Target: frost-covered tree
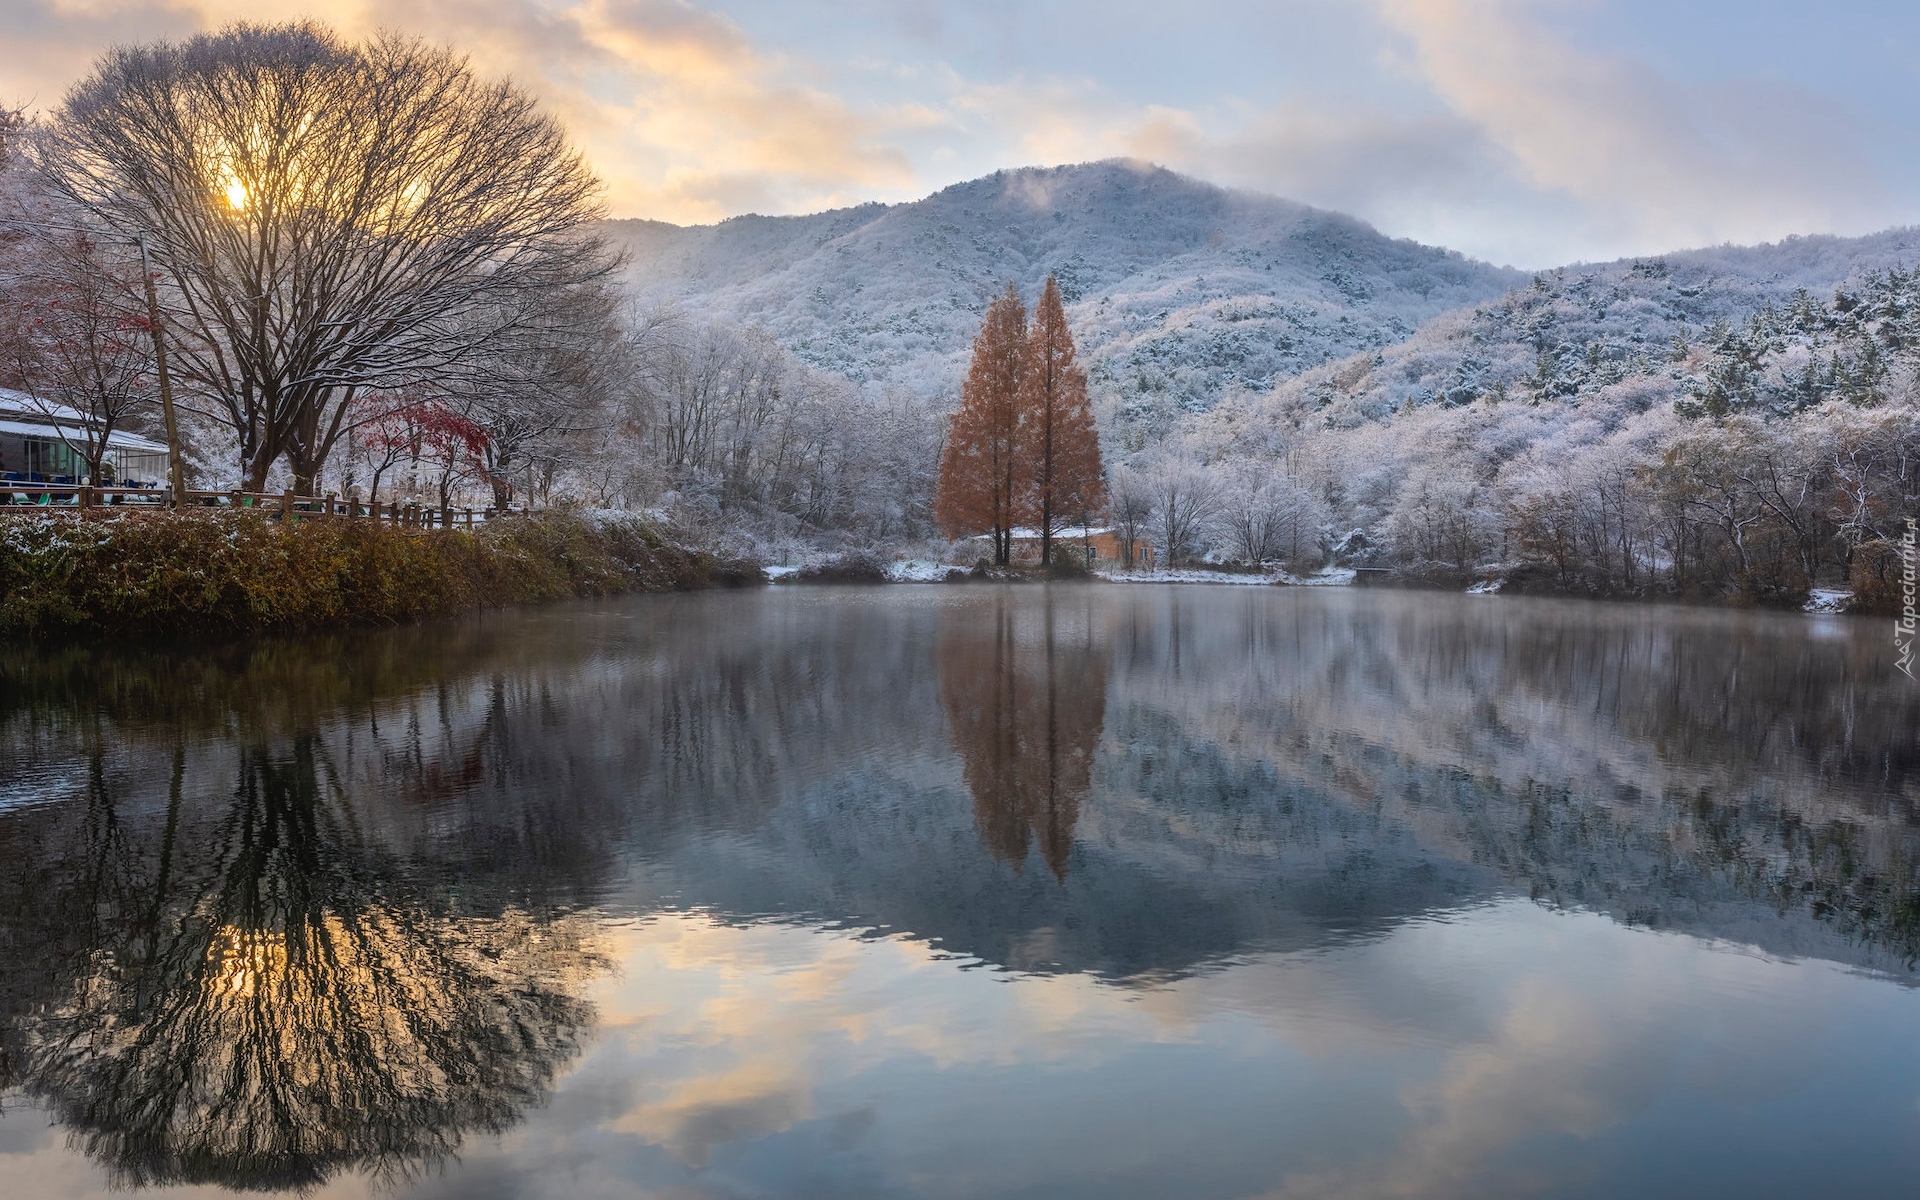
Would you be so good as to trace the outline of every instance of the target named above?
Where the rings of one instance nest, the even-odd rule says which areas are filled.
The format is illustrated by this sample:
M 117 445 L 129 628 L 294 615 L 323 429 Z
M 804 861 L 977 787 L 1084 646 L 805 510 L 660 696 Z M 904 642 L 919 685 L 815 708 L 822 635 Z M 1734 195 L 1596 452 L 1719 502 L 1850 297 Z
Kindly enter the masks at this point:
M 357 392 L 430 383 L 543 320 L 549 295 L 605 277 L 614 264 L 595 232 L 597 183 L 556 122 L 513 83 L 483 80 L 455 53 L 394 35 L 351 44 L 314 23 L 273 26 L 239 24 L 188 41 L 116 46 L 72 89 L 33 140 L 32 153 L 42 174 L 106 230 L 149 237 L 185 389 L 232 429 L 246 486 L 261 488 L 273 463 L 285 460 L 296 489 L 309 492 L 327 457 L 347 432 Z
M 1154 503 L 1155 522 L 1169 566 L 1178 567 L 1191 558 L 1202 553 L 1213 535 L 1215 522 L 1221 511 L 1223 483 L 1220 473 L 1185 455 L 1169 454 L 1147 468 L 1147 477 Z
M 0 227 L 10 231 L 0 235 L 0 385 L 18 389 L 46 416 L 59 418 L 52 427 L 82 465 L 80 473 L 96 484 L 105 481 L 107 448 L 114 432 L 140 426 L 155 397 L 151 332 L 138 253 L 120 241 L 99 239 L 78 225 L 79 215 L 18 168 L 9 169 L 4 145 L 0 145 Z
M 1119 464 L 1110 473 L 1110 491 L 1109 512 L 1122 562 L 1130 568 L 1140 562 L 1139 545 L 1151 536 L 1154 508 L 1154 495 L 1151 478 L 1144 472 Z

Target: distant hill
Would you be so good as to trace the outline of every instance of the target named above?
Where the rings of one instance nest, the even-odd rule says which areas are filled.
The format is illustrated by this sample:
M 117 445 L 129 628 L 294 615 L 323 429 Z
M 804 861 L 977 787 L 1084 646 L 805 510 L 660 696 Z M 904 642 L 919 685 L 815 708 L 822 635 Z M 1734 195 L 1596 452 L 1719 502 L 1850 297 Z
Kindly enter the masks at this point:
M 698 228 L 635 220 L 610 223 L 632 254 L 631 283 L 648 300 L 672 300 L 691 312 L 762 326 L 806 361 L 859 381 L 901 385 L 925 393 L 956 390 L 971 339 L 987 300 L 1011 279 L 1031 303 L 1048 272 L 1058 275 L 1093 379 L 1133 405 L 1200 411 L 1233 384 L 1259 389 L 1327 361 L 1401 342 L 1435 315 L 1495 298 L 1528 278 L 1451 252 L 1382 235 L 1360 221 L 1272 197 L 1222 188 L 1129 160 L 1066 167 L 1002 171 L 903 205 L 872 204 L 803 217 L 742 217 Z
M 1523 287 L 1435 320 L 1401 343 L 1283 381 L 1277 396 L 1312 400 L 1338 425 L 1380 419 L 1409 406 L 1462 405 L 1484 397 L 1577 405 L 1618 384 L 1641 384 L 1642 399 L 1689 400 L 1781 414 L 1835 395 L 1868 401 L 1890 367 L 1913 363 L 1920 340 L 1920 229 L 1900 228 L 1862 237 L 1799 237 L 1756 247 L 1722 247 L 1541 272 Z

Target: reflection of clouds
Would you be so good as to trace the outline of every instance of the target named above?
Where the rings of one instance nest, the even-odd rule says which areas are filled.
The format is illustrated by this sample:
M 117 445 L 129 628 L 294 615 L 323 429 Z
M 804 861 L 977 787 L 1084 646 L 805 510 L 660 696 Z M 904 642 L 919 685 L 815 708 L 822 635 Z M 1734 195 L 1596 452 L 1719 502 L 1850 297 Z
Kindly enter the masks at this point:
M 1803 1080 L 1815 1055 L 1829 1000 L 1847 986 L 1836 970 L 1823 966 L 1801 969 L 1671 935 L 1635 935 L 1589 915 L 1515 921 L 1502 913 L 1494 927 L 1546 924 L 1546 946 L 1531 938 L 1520 945 L 1550 953 L 1515 978 L 1516 961 L 1497 974 L 1501 990 L 1483 998 L 1492 1019 L 1482 1036 L 1452 1046 L 1432 1076 L 1405 1081 L 1400 1095 L 1412 1126 L 1396 1145 L 1384 1146 L 1366 1162 L 1329 1170 L 1290 1173 L 1268 1196 L 1273 1200 L 1391 1197 L 1534 1195 L 1579 1183 L 1598 1167 L 1590 1152 L 1576 1145 L 1548 1159 L 1517 1152 L 1528 1144 L 1590 1143 L 1679 1095 L 1737 1105 L 1749 1103 Z M 1604 942 L 1607 953 L 1592 955 L 1593 941 Z
M 621 934 L 622 982 L 603 1000 L 604 1037 L 568 1086 L 619 1078 L 633 1090 L 605 1127 L 668 1154 L 646 1185 L 717 1183 L 754 1154 L 844 1154 L 849 1145 L 901 1180 L 994 1139 L 994 1163 L 970 1163 L 964 1182 L 914 1187 L 932 1195 L 990 1194 L 1120 1171 L 1128 1159 L 1159 1163 L 1209 1133 L 1210 1111 L 1183 1098 L 1182 1079 L 1204 1080 L 1255 1124 L 1363 1079 L 1370 1127 L 1338 1129 L 1345 1156 L 1330 1163 L 1324 1137 L 1277 1120 L 1270 1138 L 1232 1149 L 1247 1161 L 1225 1166 L 1280 1180 L 1273 1197 L 1518 1195 L 1572 1176 L 1543 1177 L 1528 1147 L 1558 1138 L 1597 1144 L 1666 1100 L 1738 1102 L 1797 1083 L 1820 1054 L 1818 1030 L 1869 980 L 1727 951 L 1693 939 L 1626 930 L 1596 916 L 1555 914 L 1515 901 L 1440 922 L 1410 923 L 1386 938 L 1319 953 L 1250 957 L 1223 969 L 1148 987 L 961 968 L 916 942 L 773 925 L 727 925 L 696 915 L 661 916 Z M 1154 1100 L 1154 1123 L 1114 1146 L 1107 1089 Z M 977 1087 L 1006 1109 L 991 1120 L 971 1107 Z M 1062 1091 L 1088 1105 L 1086 1114 L 1053 1110 Z M 1561 1164 L 1568 1173 L 1591 1169 L 1590 1157 L 1574 1152 Z M 1230 1195 L 1200 1175 L 1191 1195 Z
M 613 930 L 606 941 L 622 969 L 597 995 L 603 1034 L 543 1109 L 494 1145 L 472 1141 L 446 1179 L 418 1185 L 429 1195 L 710 1197 L 789 1194 L 979 1196 L 1108 1180 L 1108 1194 L 1210 1197 L 1472 1197 L 1533 1194 L 1579 1183 L 1635 1147 L 1643 1117 L 1682 1122 L 1702 1109 L 1757 1104 L 1804 1085 L 1838 1059 L 1837 1078 L 1860 1079 L 1857 1059 L 1907 1051 L 1847 1042 L 1850 1024 L 1865 1017 L 1865 1039 L 1914 1020 L 1920 997 L 1825 965 L 1778 962 L 1681 936 L 1627 930 L 1593 915 L 1554 914 L 1517 900 L 1331 951 L 1246 958 L 1225 968 L 1152 987 L 1100 984 L 1085 976 L 1018 976 L 967 967 L 915 942 L 779 924 L 728 925 L 697 914 L 671 914 Z M 0 1169 L 25 1195 L 85 1195 L 90 1178 L 43 1133 Z M 333 1179 L 319 1196 L 367 1196 L 366 1179 Z

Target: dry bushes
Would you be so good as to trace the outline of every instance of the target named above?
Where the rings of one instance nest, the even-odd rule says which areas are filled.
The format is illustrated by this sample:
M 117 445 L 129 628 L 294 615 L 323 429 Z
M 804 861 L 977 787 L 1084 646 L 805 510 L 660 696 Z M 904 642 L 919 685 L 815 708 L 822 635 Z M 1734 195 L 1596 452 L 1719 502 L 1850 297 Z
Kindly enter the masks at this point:
M 504 519 L 474 531 L 410 530 L 372 521 L 312 520 L 283 525 L 261 514 L 138 513 L 83 517 L 71 514 L 0 517 L 0 633 L 215 634 L 400 623 L 478 609 L 626 592 L 680 590 L 764 581 L 759 568 L 669 544 L 647 525 L 631 520 L 595 521 L 562 513 Z

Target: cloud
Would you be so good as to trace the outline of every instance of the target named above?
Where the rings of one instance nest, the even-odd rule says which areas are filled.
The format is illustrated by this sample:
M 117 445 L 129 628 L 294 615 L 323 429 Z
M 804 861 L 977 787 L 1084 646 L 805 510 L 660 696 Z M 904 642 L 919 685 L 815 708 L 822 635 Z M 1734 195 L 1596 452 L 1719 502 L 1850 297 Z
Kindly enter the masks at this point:
M 1154 111 L 1128 131 L 1124 152 L 1221 183 L 1272 193 L 1361 217 L 1392 233 L 1506 262 L 1547 263 L 1565 249 L 1565 219 L 1573 205 L 1517 183 L 1513 156 L 1470 119 L 1451 113 L 1402 113 L 1367 107 L 1325 108 L 1298 99 L 1267 109 L 1232 127 L 1172 108 Z
M 504 4 L 469 0 L 432 0 L 409 16 L 410 28 L 470 48 L 486 70 L 508 72 L 538 93 L 567 122 L 609 184 L 609 201 L 616 212 L 684 222 L 709 221 L 748 211 L 808 211 L 914 188 L 915 176 L 904 153 L 886 138 L 892 127 L 916 123 L 916 115 L 860 110 L 806 80 L 807 64 L 760 52 L 732 21 L 675 0 L 595 0 L 554 8 L 523 0 Z
M 1554 32 L 1546 18 L 1568 8 L 1561 0 L 1378 0 L 1384 23 L 1409 41 L 1411 64 L 1455 116 L 1477 128 L 1489 142 L 1511 156 L 1521 182 L 1544 198 L 1565 197 L 1577 204 L 1580 217 L 1565 237 L 1617 253 L 1728 241 L 1754 241 L 1810 230 L 1864 230 L 1886 219 L 1886 192 L 1860 153 L 1848 117 L 1816 96 L 1787 83 L 1742 81 L 1692 87 L 1632 62 L 1582 51 Z
M 272 20 L 312 14 L 355 36 L 389 26 L 462 47 L 484 72 L 512 74 L 563 119 L 606 181 L 614 213 L 692 223 L 748 212 L 799 213 L 872 200 L 903 200 L 1002 167 L 1138 156 L 1223 183 L 1273 192 L 1357 215 L 1388 231 L 1525 267 L 1807 232 L 1862 232 L 1912 216 L 1872 164 L 1873 139 L 1835 104 L 1792 82 L 1721 77 L 1718 82 L 1678 81 L 1632 59 L 1595 52 L 1568 29 L 1592 13 L 1574 0 L 1375 0 L 1327 52 L 1348 57 L 1302 77 L 1291 59 L 1264 81 L 1236 71 L 1205 79 L 1209 51 L 1189 42 L 1155 72 L 1105 68 L 1099 55 L 1037 71 L 1030 57 L 975 53 L 967 70 L 954 67 L 976 29 L 965 10 L 927 0 L 890 10 L 857 45 L 759 14 L 764 37 L 690 0 L 426 0 L 398 9 L 352 0 L 0 0 L 0 99 L 51 105 L 109 41 L 179 36 L 235 19 Z M 1153 61 L 1154 20 L 1132 11 L 1101 32 L 1119 62 Z M 1246 11 L 1213 15 L 1253 44 L 1286 16 Z
M 807 211 L 915 190 L 918 182 L 903 150 L 888 141 L 890 131 L 924 126 L 927 115 L 916 109 L 862 111 L 806 80 L 807 64 L 760 52 L 732 21 L 677 0 L 594 0 L 550 6 L 531 0 L 427 0 L 398 12 L 355 3 L 298 6 L 211 0 L 196 3 L 75 4 L 68 0 L 0 0 L 14 49 L 0 59 L 0 79 L 21 98 L 49 108 L 106 43 L 131 37 L 177 37 L 238 19 L 269 20 L 314 15 L 353 36 L 389 27 L 454 44 L 488 74 L 511 74 L 563 119 L 608 184 L 608 201 L 615 212 L 685 222 L 714 220 L 746 211 Z

